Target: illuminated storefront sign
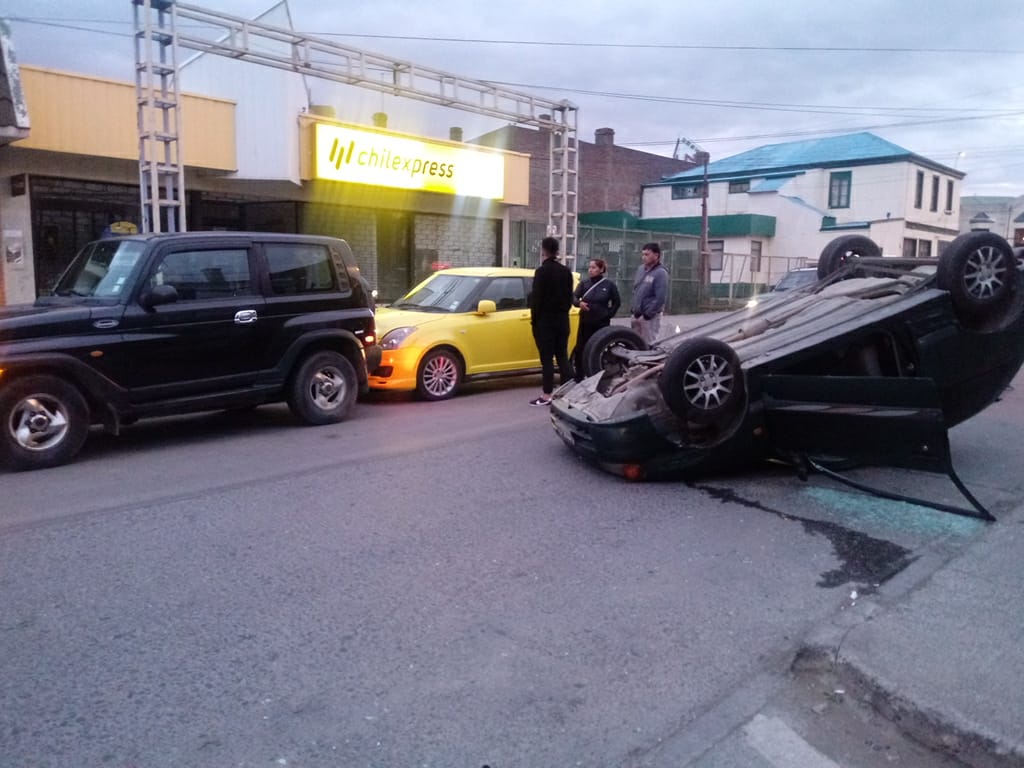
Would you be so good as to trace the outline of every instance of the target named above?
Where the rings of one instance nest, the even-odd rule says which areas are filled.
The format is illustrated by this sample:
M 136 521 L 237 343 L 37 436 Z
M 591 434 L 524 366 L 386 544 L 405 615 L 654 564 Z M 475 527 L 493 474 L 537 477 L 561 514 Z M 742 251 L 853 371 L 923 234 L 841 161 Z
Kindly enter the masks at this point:
M 315 173 L 317 178 L 329 180 L 501 200 L 504 194 L 504 159 L 500 154 L 469 149 L 355 128 L 317 123 L 315 127 Z

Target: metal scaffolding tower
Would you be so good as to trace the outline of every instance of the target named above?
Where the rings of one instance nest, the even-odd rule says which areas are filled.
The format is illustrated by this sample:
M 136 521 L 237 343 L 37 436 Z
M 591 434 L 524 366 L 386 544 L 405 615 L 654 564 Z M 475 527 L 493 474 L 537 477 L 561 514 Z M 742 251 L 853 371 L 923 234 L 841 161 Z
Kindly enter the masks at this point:
M 223 56 L 505 120 L 518 124 L 533 125 L 550 132 L 552 166 L 549 231 L 559 240 L 567 262 L 575 258 L 577 235 L 578 171 L 577 108 L 568 101 L 553 101 L 496 85 L 354 48 L 337 42 L 171 0 L 132 0 L 136 7 L 137 70 L 140 94 L 140 173 L 150 188 L 156 178 L 176 180 L 177 187 L 161 197 L 143 194 L 144 203 L 155 200 L 167 210 L 178 210 L 180 229 L 184 229 L 184 180 L 179 141 L 180 111 L 178 107 L 176 47 Z M 152 164 L 152 147 L 144 142 L 144 135 L 152 135 L 164 149 L 159 173 L 143 170 Z M 144 96 L 149 113 L 165 130 L 147 130 L 141 103 Z M 267 42 L 289 47 L 287 56 L 258 46 Z M 197 23 L 184 31 L 177 28 L 179 19 Z M 390 75 L 387 82 L 380 79 L 382 71 Z M 159 218 L 151 216 L 151 225 L 158 226 Z
M 133 0 L 135 21 L 136 82 L 141 213 L 142 232 L 186 231 L 184 167 L 181 145 L 181 105 L 177 74 L 176 11 L 174 0 Z
M 569 268 L 575 270 L 577 235 L 579 151 L 575 125 L 576 110 L 567 104 L 555 110 L 561 125 L 571 124 L 571 130 L 552 131 L 550 137 L 549 221 L 548 233 L 559 240 L 564 261 Z

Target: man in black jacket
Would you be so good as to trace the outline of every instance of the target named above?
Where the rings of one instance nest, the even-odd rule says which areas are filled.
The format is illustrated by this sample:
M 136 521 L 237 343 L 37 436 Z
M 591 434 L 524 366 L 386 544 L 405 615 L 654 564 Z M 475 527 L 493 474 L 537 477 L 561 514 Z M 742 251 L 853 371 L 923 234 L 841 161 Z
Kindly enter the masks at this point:
M 549 406 L 554 386 L 554 362 L 557 361 L 561 384 L 573 378 L 573 372 L 568 356 L 568 343 L 570 332 L 569 312 L 573 298 L 573 279 L 570 270 L 558 261 L 559 243 L 554 237 L 546 237 L 541 242 L 542 264 L 535 270 L 530 299 L 531 322 L 534 339 L 540 356 L 542 371 L 542 395 L 529 403 L 534 406 Z

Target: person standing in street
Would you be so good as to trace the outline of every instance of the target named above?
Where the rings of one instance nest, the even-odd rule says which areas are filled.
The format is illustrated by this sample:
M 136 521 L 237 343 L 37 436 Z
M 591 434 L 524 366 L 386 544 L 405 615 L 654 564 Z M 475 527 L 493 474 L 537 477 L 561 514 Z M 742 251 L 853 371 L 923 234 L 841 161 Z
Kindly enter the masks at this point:
M 570 332 L 569 312 L 573 299 L 573 275 L 558 259 L 559 243 L 554 237 L 545 237 L 541 242 L 542 262 L 534 273 L 530 302 L 532 332 L 538 349 L 542 370 L 542 395 L 529 403 L 533 406 L 549 406 L 554 386 L 554 365 L 557 360 L 561 384 L 574 377 L 568 354 L 568 343 Z
M 642 263 L 637 272 L 634 280 L 631 310 L 632 317 L 631 327 L 649 346 L 657 339 L 660 331 L 661 319 L 667 299 L 669 276 L 667 271 L 661 262 L 661 249 L 657 242 L 649 242 L 642 247 Z
M 606 275 L 607 265 L 604 259 L 591 259 L 588 266 L 588 277 L 580 282 L 573 294 L 573 304 L 580 308 L 580 318 L 576 344 L 572 357 L 576 380 L 581 381 L 583 377 L 583 357 L 585 344 L 598 330 L 609 325 L 622 304 L 617 285 Z

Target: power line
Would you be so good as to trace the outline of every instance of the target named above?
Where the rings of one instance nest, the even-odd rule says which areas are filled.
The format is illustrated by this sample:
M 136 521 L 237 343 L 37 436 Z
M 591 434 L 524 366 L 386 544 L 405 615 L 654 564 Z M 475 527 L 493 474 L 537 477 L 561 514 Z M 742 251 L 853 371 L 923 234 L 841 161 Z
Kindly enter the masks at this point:
M 317 36 L 468 44 L 481 45 L 505 45 L 636 50 L 641 49 L 670 50 L 716 51 L 843 53 L 881 53 L 982 54 L 1005 55 L 1024 54 L 1024 49 L 907 47 L 819 46 L 779 46 L 757 45 L 669 43 L 621 43 L 555 40 L 535 40 L 399 35 L 362 33 L 317 32 Z M 131 24 L 123 20 L 50 17 L 9 17 L 9 21 L 65 26 L 70 23 Z M 302 35 L 306 33 L 296 30 L 296 34 Z
M 494 84 L 531 89 L 548 90 L 609 98 L 662 103 L 674 103 L 717 108 L 789 112 L 866 117 L 871 116 L 904 116 L 918 119 L 854 127 L 822 128 L 766 133 L 743 136 L 698 138 L 701 143 L 734 142 L 846 133 L 883 128 L 904 127 L 1020 116 L 1024 111 L 986 110 L 974 109 L 970 115 L 942 117 L 940 113 L 961 112 L 955 108 L 818 105 L 711 100 L 589 90 L 543 85 L 490 81 Z M 355 37 L 442 42 L 523 45 L 559 45 L 576 47 L 635 48 L 669 48 L 707 50 L 856 52 L 955 53 L 1024 53 L 1020 50 L 916 48 L 875 48 L 784 46 L 729 46 L 674 44 L 583 43 L 429 37 L 348 33 L 318 33 L 322 36 Z M 7 17 L 10 21 L 84 32 L 130 38 L 133 34 L 71 25 L 46 17 Z M 61 19 L 66 22 L 122 25 L 131 22 L 102 19 Z M 665 146 L 675 144 L 676 138 L 664 141 L 622 142 L 621 146 Z

